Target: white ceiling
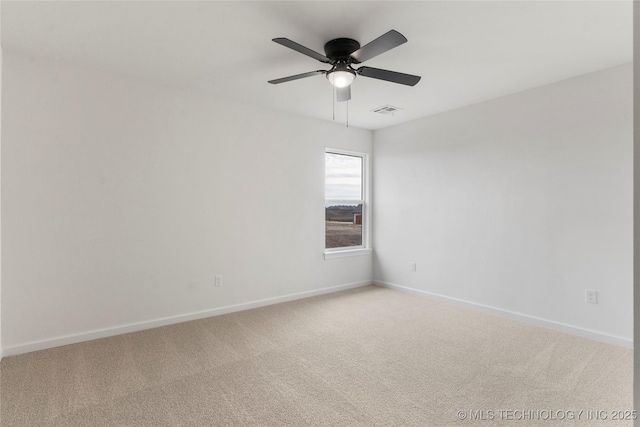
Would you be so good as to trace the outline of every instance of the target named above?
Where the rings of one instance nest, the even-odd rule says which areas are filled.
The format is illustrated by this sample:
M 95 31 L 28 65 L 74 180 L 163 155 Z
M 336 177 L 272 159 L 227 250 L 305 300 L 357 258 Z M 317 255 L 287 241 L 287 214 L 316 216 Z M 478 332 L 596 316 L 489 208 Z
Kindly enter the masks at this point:
M 408 37 L 409 42 L 364 63 L 369 66 L 420 75 L 423 79 L 413 88 L 359 76 L 354 83 L 348 112 L 350 125 L 370 129 L 377 129 L 632 61 L 632 1 L 435 1 L 413 2 L 388 1 L 244 2 L 125 1 L 113 2 L 81 1 L 14 2 L 3 0 L 2 5 L 2 47 L 6 50 L 15 50 L 192 90 L 203 91 L 220 97 L 326 120 L 332 120 L 332 88 L 322 75 L 277 85 L 268 85 L 267 80 L 329 67 L 310 58 L 272 42 L 274 37 L 286 37 L 321 53 L 325 42 L 336 37 L 352 37 L 364 45 L 392 28 Z M 388 103 L 404 110 L 392 116 L 377 115 L 370 110 Z M 336 104 L 336 120 L 343 123 L 346 118 L 345 103 Z

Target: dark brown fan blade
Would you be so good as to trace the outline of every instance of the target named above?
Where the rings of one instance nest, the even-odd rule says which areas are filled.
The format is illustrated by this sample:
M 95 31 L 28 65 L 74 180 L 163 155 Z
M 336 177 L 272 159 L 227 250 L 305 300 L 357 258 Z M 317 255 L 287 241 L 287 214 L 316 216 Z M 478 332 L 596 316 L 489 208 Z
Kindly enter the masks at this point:
M 314 76 L 318 74 L 324 74 L 327 72 L 323 70 L 318 70 L 316 71 L 315 71 L 299 74 L 286 77 L 278 79 L 268 81 L 268 83 L 274 84 L 278 84 L 295 80 L 308 77 Z
M 394 30 L 391 30 L 369 43 L 354 52 L 350 55 L 354 62 L 361 63 L 381 54 L 408 41 L 402 34 Z
M 284 46 L 324 63 L 330 63 L 329 59 L 323 55 L 297 43 L 290 40 L 286 38 L 275 38 L 271 40 Z
M 351 99 L 351 92 L 350 88 L 351 86 L 350 85 L 343 88 L 336 88 L 336 94 L 337 102 L 341 102 L 348 101 Z
M 367 77 L 378 79 L 410 86 L 414 86 L 420 81 L 421 77 L 413 75 L 407 74 L 386 70 L 375 68 L 367 67 L 363 66 L 358 69 L 357 72 L 360 75 Z

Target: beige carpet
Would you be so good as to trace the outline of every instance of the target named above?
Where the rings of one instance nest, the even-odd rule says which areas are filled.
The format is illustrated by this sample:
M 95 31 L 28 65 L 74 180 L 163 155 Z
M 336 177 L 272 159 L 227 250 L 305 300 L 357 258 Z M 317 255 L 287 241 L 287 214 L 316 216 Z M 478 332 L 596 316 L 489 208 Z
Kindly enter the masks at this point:
M 8 358 L 0 364 L 1 426 L 417 426 L 632 425 L 611 420 L 611 411 L 632 409 L 632 351 L 384 288 L 372 286 L 201 320 Z M 588 420 L 603 411 L 607 411 L 608 421 Z

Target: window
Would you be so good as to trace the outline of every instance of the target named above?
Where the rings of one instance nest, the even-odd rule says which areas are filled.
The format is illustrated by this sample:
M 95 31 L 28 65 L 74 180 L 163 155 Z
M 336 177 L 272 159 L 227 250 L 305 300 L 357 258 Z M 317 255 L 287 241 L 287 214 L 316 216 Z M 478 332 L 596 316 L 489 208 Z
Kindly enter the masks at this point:
M 326 150 L 325 155 L 325 248 L 327 252 L 363 249 L 367 247 L 367 225 L 369 220 L 367 210 L 367 154 L 345 152 L 337 150 Z

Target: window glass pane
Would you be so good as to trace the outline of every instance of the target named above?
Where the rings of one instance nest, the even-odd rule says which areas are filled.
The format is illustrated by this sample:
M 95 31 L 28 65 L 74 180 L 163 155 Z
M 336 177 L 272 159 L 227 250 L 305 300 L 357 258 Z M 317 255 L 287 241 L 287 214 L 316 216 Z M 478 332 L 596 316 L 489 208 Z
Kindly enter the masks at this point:
M 333 248 L 355 246 L 360 246 L 363 244 L 362 239 L 362 204 L 358 203 L 350 204 L 341 204 L 325 203 L 325 238 L 326 248 Z
M 363 200 L 362 187 L 362 179 L 363 161 L 362 157 L 330 153 L 325 153 L 325 199 L 342 200 Z

